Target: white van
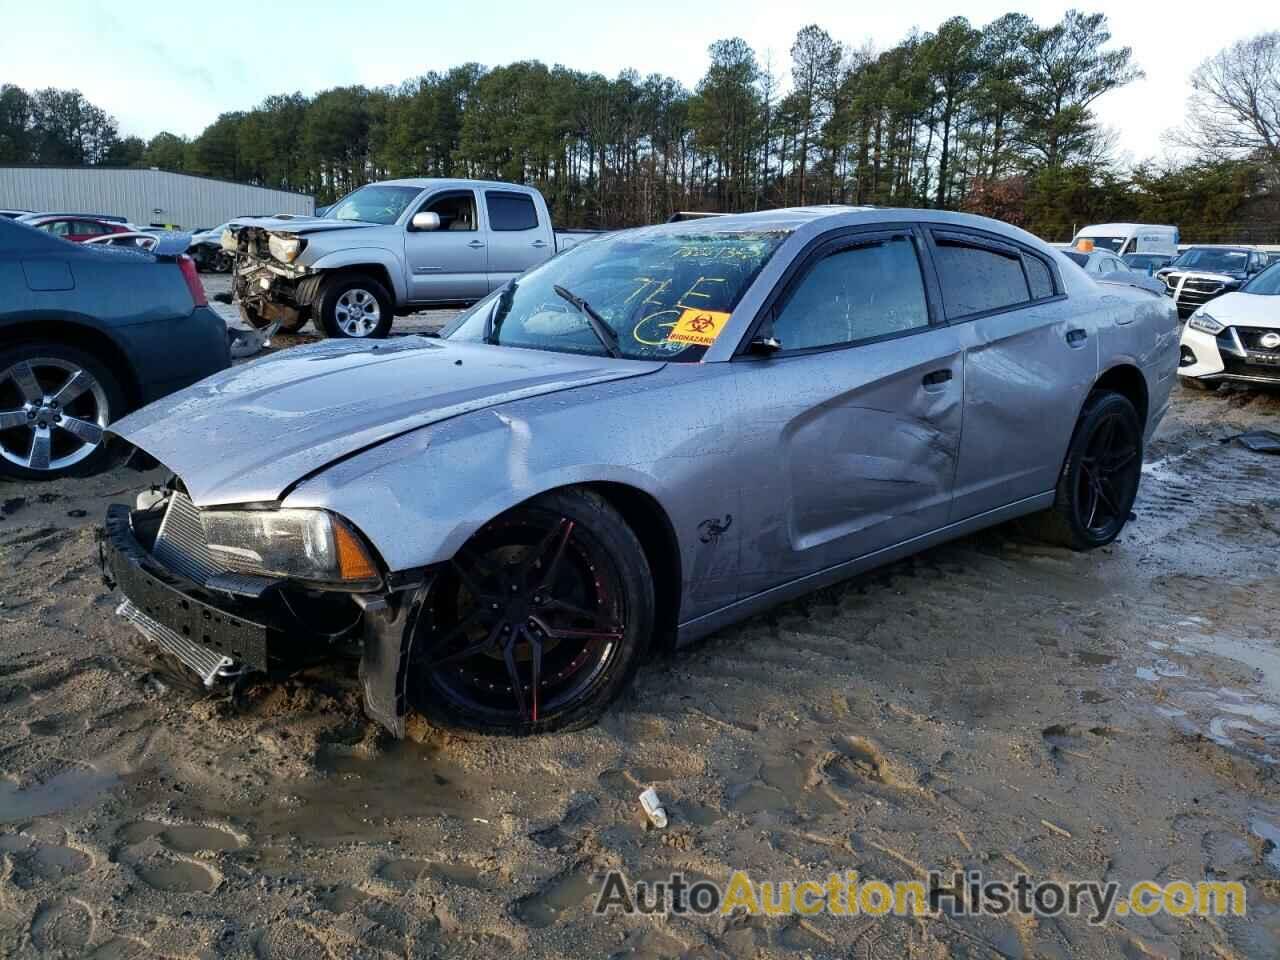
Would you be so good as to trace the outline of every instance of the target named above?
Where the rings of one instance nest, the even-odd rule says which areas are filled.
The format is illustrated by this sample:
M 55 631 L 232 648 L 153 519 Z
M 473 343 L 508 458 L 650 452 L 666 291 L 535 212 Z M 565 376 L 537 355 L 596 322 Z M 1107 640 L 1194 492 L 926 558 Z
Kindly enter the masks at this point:
M 1121 256 L 1133 253 L 1149 253 L 1177 256 L 1180 236 L 1177 226 L 1128 223 L 1107 223 L 1087 226 L 1081 229 L 1072 241 L 1072 246 L 1076 247 L 1081 239 L 1092 240 L 1095 249 L 1104 249 Z

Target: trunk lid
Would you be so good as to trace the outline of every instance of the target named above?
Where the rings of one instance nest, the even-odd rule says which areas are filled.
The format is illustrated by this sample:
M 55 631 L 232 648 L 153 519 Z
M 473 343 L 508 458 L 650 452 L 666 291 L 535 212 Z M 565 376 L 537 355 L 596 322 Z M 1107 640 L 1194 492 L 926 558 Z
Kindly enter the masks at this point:
M 333 461 L 412 430 L 465 413 L 532 396 L 652 373 L 665 366 L 659 362 L 631 361 L 410 337 L 372 342 L 335 341 L 290 350 L 222 372 L 144 408 L 113 424 L 110 431 L 144 450 L 180 476 L 196 506 L 275 501 L 300 480 Z

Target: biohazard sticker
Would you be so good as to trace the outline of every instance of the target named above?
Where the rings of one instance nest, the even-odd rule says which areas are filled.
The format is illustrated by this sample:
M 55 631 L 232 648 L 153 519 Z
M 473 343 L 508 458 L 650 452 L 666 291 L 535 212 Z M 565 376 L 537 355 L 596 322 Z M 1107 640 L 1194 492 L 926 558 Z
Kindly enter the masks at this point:
M 714 342 L 729 320 L 730 313 L 686 308 L 668 334 L 667 341 L 703 346 L 709 346 Z

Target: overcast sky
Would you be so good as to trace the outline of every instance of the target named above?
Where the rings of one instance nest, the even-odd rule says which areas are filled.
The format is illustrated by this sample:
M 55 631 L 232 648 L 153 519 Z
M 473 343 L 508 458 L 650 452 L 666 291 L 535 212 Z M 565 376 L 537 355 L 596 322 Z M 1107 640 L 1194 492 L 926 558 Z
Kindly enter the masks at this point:
M 807 0 L 792 2 L 741 0 L 646 0 L 626 3 L 524 2 L 384 3 L 371 0 L 242 3 L 94 3 L 77 0 L 0 0 L 0 81 L 26 87 L 75 87 L 118 119 L 122 134 L 147 138 L 162 130 L 195 136 L 222 111 L 251 108 L 269 94 L 353 84 L 382 85 L 470 61 L 493 65 L 531 58 L 613 76 L 625 68 L 673 75 L 691 88 L 707 68 L 706 46 L 718 37 L 741 36 L 782 75 L 789 66 L 789 46 L 799 28 L 814 21 L 848 46 L 890 47 L 914 27 L 930 31 L 951 14 L 962 14 L 979 27 L 1014 9 L 1044 24 L 1056 21 L 1072 3 L 1030 0 L 1021 3 L 957 0 Z M 1160 135 L 1177 121 L 1188 93 L 1187 75 L 1197 63 L 1233 41 L 1280 25 L 1271 0 L 1240 0 L 1217 7 L 1207 0 L 1106 3 L 1114 44 L 1131 46 L 1146 78 L 1099 100 L 1097 113 L 1115 132 L 1122 155 L 1130 161 L 1164 154 Z M 1100 4 L 1078 3 L 1083 10 L 1094 11 Z

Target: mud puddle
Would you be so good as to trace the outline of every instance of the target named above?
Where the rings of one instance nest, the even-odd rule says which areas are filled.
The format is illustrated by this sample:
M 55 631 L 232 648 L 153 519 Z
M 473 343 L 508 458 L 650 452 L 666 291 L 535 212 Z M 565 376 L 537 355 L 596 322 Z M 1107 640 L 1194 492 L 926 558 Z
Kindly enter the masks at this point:
M 119 783 L 120 779 L 116 773 L 99 771 L 89 767 L 71 767 L 45 781 L 22 788 L 10 781 L 0 779 L 0 823 L 14 822 L 74 809 L 90 802 Z

